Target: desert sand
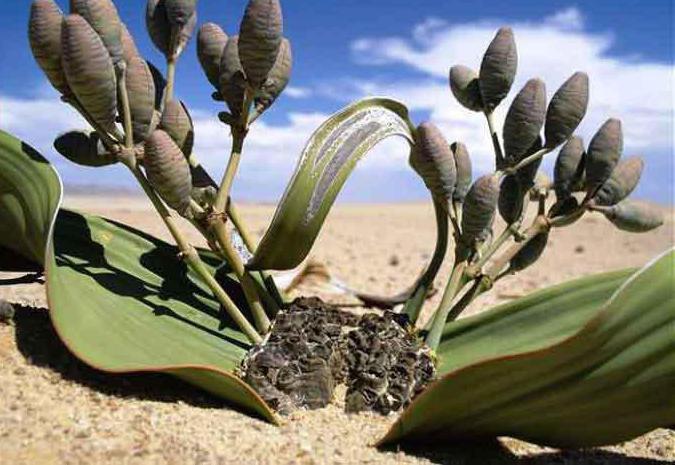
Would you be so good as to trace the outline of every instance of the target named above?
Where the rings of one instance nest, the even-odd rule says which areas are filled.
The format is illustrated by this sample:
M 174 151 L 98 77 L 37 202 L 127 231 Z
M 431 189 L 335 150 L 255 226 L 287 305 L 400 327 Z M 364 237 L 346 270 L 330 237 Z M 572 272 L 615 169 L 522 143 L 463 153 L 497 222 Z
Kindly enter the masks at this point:
M 170 377 L 155 375 L 110 375 L 94 371 L 71 356 L 51 328 L 42 284 L 0 286 L 0 297 L 16 305 L 16 315 L 11 323 L 0 323 L 0 464 L 144 464 L 299 463 L 316 464 L 529 463 L 540 464 L 558 463 L 575 464 L 598 463 L 635 464 L 675 462 L 675 431 L 660 429 L 618 446 L 578 451 L 560 451 L 506 438 L 487 445 L 441 445 L 434 451 L 408 450 L 380 451 L 369 446 L 386 431 L 395 418 L 370 414 L 348 415 L 342 412 L 338 403 L 322 410 L 295 413 L 279 428 L 242 414 L 219 400 Z M 331 215 L 310 257 L 325 264 L 333 275 L 351 286 L 374 293 L 394 294 L 411 284 L 428 259 L 434 244 L 435 228 L 431 207 L 423 204 L 339 205 Z M 665 209 L 667 221 L 661 229 L 638 236 L 618 231 L 602 217 L 591 214 L 572 227 L 553 231 L 548 249 L 538 263 L 518 275 L 503 279 L 467 311 L 469 315 L 489 306 L 577 276 L 631 266 L 639 266 L 674 243 L 672 209 Z M 161 222 L 150 211 L 146 200 L 131 196 L 118 197 L 114 202 L 98 197 L 73 196 L 66 199 L 67 206 L 84 211 L 101 214 L 166 238 Z M 257 236 L 261 235 L 274 210 L 272 206 L 244 205 L 241 211 Z M 449 270 L 444 266 L 436 286 L 442 286 Z M 438 294 L 425 305 L 428 311 L 437 303 Z M 312 287 L 300 288 L 299 294 L 312 294 Z M 19 276 L 0 272 L 0 280 Z M 326 296 L 336 302 L 344 301 L 344 296 Z

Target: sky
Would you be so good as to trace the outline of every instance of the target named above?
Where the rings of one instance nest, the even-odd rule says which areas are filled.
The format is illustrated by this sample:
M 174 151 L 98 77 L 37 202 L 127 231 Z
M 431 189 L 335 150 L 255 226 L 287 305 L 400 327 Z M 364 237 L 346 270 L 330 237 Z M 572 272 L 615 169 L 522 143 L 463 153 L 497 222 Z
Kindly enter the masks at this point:
M 674 149 L 673 122 L 674 91 L 673 4 L 670 0 L 565 1 L 559 0 L 465 1 L 411 0 L 282 0 L 285 34 L 292 42 L 294 61 L 291 83 L 273 107 L 254 125 L 247 140 L 240 170 L 232 191 L 235 199 L 272 202 L 279 199 L 312 132 L 331 114 L 355 100 L 370 95 L 387 95 L 408 105 L 416 125 L 428 119 L 440 127 L 449 141 L 462 140 L 469 148 L 476 175 L 493 170 L 493 154 L 484 118 L 459 106 L 449 91 L 447 77 L 450 66 L 460 63 L 478 69 L 483 52 L 499 26 L 509 25 L 514 29 L 519 57 L 518 74 L 512 92 L 496 113 L 499 127 L 512 98 L 530 77 L 540 77 L 546 82 L 548 98 L 577 69 L 590 75 L 590 107 L 577 132 L 587 142 L 607 117 L 622 118 L 625 138 L 624 155 L 642 155 L 647 165 L 635 197 L 673 204 Z M 55 164 L 68 188 L 135 188 L 133 179 L 119 166 L 93 169 L 72 165 L 52 149 L 52 141 L 62 131 L 87 127 L 81 118 L 65 104 L 61 104 L 31 56 L 26 29 L 30 0 L 10 0 L 0 4 L 0 25 L 4 34 L 0 46 L 0 129 L 9 131 L 33 145 Z M 361 161 L 339 198 L 343 201 L 374 202 L 423 200 L 429 195 L 407 163 L 409 149 L 403 140 L 385 140 Z M 223 105 L 210 100 L 212 90 L 198 65 L 194 38 L 178 63 L 176 94 L 186 103 L 195 122 L 196 153 L 215 179 L 219 179 L 229 154 L 229 129 L 215 118 Z M 163 57 L 151 44 L 144 26 L 144 0 L 116 0 L 120 15 L 131 31 L 143 56 L 163 69 Z M 198 0 L 198 22 L 218 22 L 230 36 L 237 33 L 245 0 Z M 543 166 L 550 173 L 556 154 L 549 154 Z M 67 0 L 57 0 L 63 11 L 67 10 Z

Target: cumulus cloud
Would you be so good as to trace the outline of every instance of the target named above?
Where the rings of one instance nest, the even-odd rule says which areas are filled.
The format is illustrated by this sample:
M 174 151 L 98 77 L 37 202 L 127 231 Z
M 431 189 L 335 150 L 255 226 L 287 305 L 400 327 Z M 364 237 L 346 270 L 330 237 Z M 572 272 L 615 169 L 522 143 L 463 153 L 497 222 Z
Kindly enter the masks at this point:
M 647 159 L 646 186 L 671 181 L 673 142 L 673 66 L 629 57 L 614 56 L 611 52 L 614 40 L 612 34 L 589 31 L 580 10 L 569 7 L 539 21 L 512 22 L 519 51 L 518 76 L 510 97 L 532 76 L 545 79 L 549 98 L 563 81 L 576 70 L 586 71 L 591 77 L 591 102 L 588 114 L 578 131 L 587 141 L 607 117 L 620 117 L 624 122 L 626 153 L 642 153 Z M 403 101 L 418 119 L 429 118 L 441 127 L 450 140 L 462 140 L 469 146 L 477 171 L 492 169 L 493 156 L 483 117 L 461 107 L 453 98 L 447 84 L 448 68 L 454 64 L 464 64 L 478 69 L 483 51 L 502 22 L 488 19 L 469 23 L 451 23 L 441 18 L 430 18 L 418 24 L 406 34 L 395 37 L 367 37 L 354 40 L 351 45 L 353 60 L 365 68 L 372 68 L 374 78 L 351 79 L 348 75 L 310 87 L 290 86 L 285 93 L 289 98 L 332 97 L 336 106 L 367 95 L 387 95 Z M 271 200 L 279 197 L 296 164 L 299 154 L 312 133 L 329 115 L 323 112 L 296 112 L 286 113 L 284 122 L 270 123 L 263 118 L 255 124 L 246 143 L 246 151 L 234 191 L 240 197 Z M 0 97 L 0 126 L 25 139 L 47 154 L 53 153 L 52 142 L 57 132 L 87 126 L 73 110 L 60 103 L 54 92 L 41 90 L 32 98 Z M 401 198 L 423 198 L 427 194 L 406 166 L 408 151 L 405 143 L 395 140 L 385 142 L 363 161 L 352 183 L 361 183 L 359 189 L 372 185 L 381 179 L 402 179 L 407 188 L 390 189 Z M 230 144 L 228 128 L 217 121 L 215 111 L 193 110 L 196 132 L 196 153 L 215 177 L 219 177 L 227 160 Z M 67 182 L 82 182 L 81 169 L 52 156 Z M 496 120 L 501 121 L 510 102 L 509 98 L 498 110 Z M 124 176 L 101 176 L 102 182 L 117 183 Z M 654 187 L 655 196 L 665 197 Z M 367 195 L 376 195 L 375 191 L 366 189 Z
M 611 34 L 591 32 L 585 29 L 583 15 L 577 8 L 567 8 L 537 22 L 522 21 L 512 24 L 519 51 L 518 75 L 510 98 L 530 77 L 541 77 L 547 84 L 548 98 L 576 69 L 589 73 L 591 99 L 589 111 L 578 132 L 588 140 L 607 117 L 618 117 L 623 119 L 627 151 L 643 152 L 648 158 L 653 152 L 661 155 L 672 153 L 673 135 L 672 103 L 673 99 L 672 66 L 644 61 L 634 57 L 618 57 L 609 55 L 614 40 Z M 450 65 L 464 64 L 478 70 L 482 54 L 501 22 L 496 20 L 459 24 L 451 24 L 437 18 L 432 18 L 416 26 L 407 37 L 360 38 L 351 44 L 355 61 L 372 66 L 401 65 L 420 74 L 416 79 L 362 80 L 353 82 L 354 95 L 375 93 L 389 95 L 401 99 L 412 109 L 428 112 L 430 119 L 442 127 L 448 137 L 466 142 L 475 154 L 479 170 L 486 171 L 492 167 L 491 147 L 482 116 L 462 108 L 454 99 L 448 89 L 447 75 Z M 501 121 L 510 102 L 509 98 L 498 110 L 496 120 Z

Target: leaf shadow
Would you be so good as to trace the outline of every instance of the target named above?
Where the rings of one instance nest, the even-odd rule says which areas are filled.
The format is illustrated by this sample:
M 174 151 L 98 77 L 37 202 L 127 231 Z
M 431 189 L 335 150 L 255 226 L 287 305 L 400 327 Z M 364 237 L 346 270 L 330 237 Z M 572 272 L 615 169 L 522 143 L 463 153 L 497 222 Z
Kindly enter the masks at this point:
M 212 299 L 211 295 L 193 282 L 190 278 L 187 265 L 177 258 L 177 249 L 158 239 L 122 224 L 104 220 L 131 233 L 140 238 L 151 243 L 153 247 L 139 256 L 139 264 L 162 280 L 159 285 L 149 283 L 110 263 L 106 256 L 106 250 L 102 244 L 93 238 L 91 229 L 84 216 L 63 209 L 59 214 L 55 236 L 56 261 L 59 266 L 65 266 L 94 279 L 96 283 L 115 295 L 133 298 L 142 304 L 157 317 L 169 317 L 198 329 L 244 350 L 250 348 L 247 343 L 219 332 L 226 328 L 236 328 L 222 307 L 216 310 L 204 301 Z M 217 325 L 212 328 L 178 313 L 165 305 L 154 302 L 150 296 L 155 296 L 164 301 L 175 300 L 217 321 Z M 227 276 L 226 272 L 216 273 L 216 278 L 220 280 L 226 292 L 243 308 L 245 300 L 242 290 L 236 281 Z M 207 263 L 214 267 L 214 258 L 206 256 Z M 113 246 L 107 253 L 116 253 Z
M 437 443 L 423 445 L 419 444 L 406 444 L 398 446 L 396 450 L 402 451 L 407 454 L 426 459 L 435 464 L 490 465 L 550 465 L 554 464 L 577 465 L 599 464 L 622 465 L 664 465 L 671 461 L 627 456 L 621 453 L 598 448 L 558 450 L 531 453 L 525 456 L 519 456 L 512 452 L 507 446 L 497 439 L 483 440 L 485 441 L 446 443 L 439 447 Z
M 33 365 L 49 369 L 60 374 L 64 380 L 68 380 L 102 393 L 120 398 L 168 402 L 181 401 L 193 406 L 205 408 L 220 408 L 230 405 L 225 401 L 220 399 L 175 377 L 161 373 L 146 373 L 112 374 L 97 370 L 87 365 L 74 356 L 61 341 L 53 327 L 46 308 L 42 308 L 13 304 L 16 312 L 14 318 L 15 334 L 18 351 Z

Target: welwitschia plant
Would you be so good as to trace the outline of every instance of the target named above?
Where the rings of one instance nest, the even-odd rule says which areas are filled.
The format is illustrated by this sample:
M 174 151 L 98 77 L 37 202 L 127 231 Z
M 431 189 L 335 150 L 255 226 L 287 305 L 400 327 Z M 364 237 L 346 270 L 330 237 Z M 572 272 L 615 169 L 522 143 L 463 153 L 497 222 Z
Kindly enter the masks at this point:
M 640 271 L 626 270 L 588 277 L 544 290 L 466 319 L 456 319 L 467 306 L 499 280 L 536 263 L 554 229 L 571 226 L 587 212 L 600 212 L 621 230 L 645 232 L 663 223 L 659 211 L 626 200 L 638 183 L 644 163 L 637 157 L 621 158 L 623 145 L 621 121 L 608 118 L 587 146 L 575 134 L 589 103 L 588 76 L 576 71 L 547 102 L 545 84 L 531 78 L 512 100 L 499 135 L 493 113 L 508 95 L 516 75 L 518 57 L 512 30 L 501 28 L 486 51 L 478 72 L 461 65 L 450 68 L 450 90 L 463 107 L 484 115 L 495 154 L 495 171 L 474 178 L 468 147 L 460 141 L 450 143 L 431 121 L 414 126 L 404 104 L 384 97 L 361 99 L 333 115 L 312 134 L 270 225 L 257 245 L 230 196 L 251 126 L 275 103 L 291 78 L 292 46 L 284 34 L 279 0 L 249 0 L 237 34 L 229 35 L 213 22 L 197 27 L 196 0 L 147 0 L 146 29 L 165 60 L 165 74 L 141 56 L 111 0 L 72 0 L 65 16 L 53 0 L 33 0 L 30 13 L 29 36 L 33 56 L 63 100 L 82 115 L 92 127 L 56 137 L 54 148 L 70 161 L 92 168 L 121 163 L 135 179 L 172 235 L 174 247 L 123 224 L 59 208 L 62 188 L 57 174 L 39 154 L 7 133 L 0 133 L 0 234 L 0 267 L 4 270 L 46 270 L 51 319 L 68 348 L 90 365 L 109 372 L 162 371 L 183 378 L 275 423 L 280 412 L 325 406 L 332 399 L 337 384 L 346 384 L 346 410 L 405 411 L 382 442 L 510 435 L 546 444 L 577 447 L 618 442 L 675 421 L 675 264 L 673 251 L 666 252 Z M 399 135 L 410 145 L 410 164 L 429 190 L 436 217 L 436 245 L 430 261 L 408 289 L 393 298 L 363 296 L 363 302 L 396 310 L 353 315 L 311 297 L 288 303 L 269 271 L 295 268 L 306 258 L 340 190 L 357 163 L 379 140 Z M 177 98 L 176 67 L 196 29 L 198 57 L 215 99 L 226 107 L 217 116 L 233 139 L 220 184 L 202 167 L 194 150 L 196 132 L 186 104 Z M 430 313 L 421 311 L 451 243 L 454 263 L 439 306 Z M 175 219 L 183 216 L 203 237 L 208 250 L 193 246 Z M 543 157 L 559 148 L 552 181 L 538 170 Z M 501 232 L 492 231 L 497 213 L 507 224 Z

